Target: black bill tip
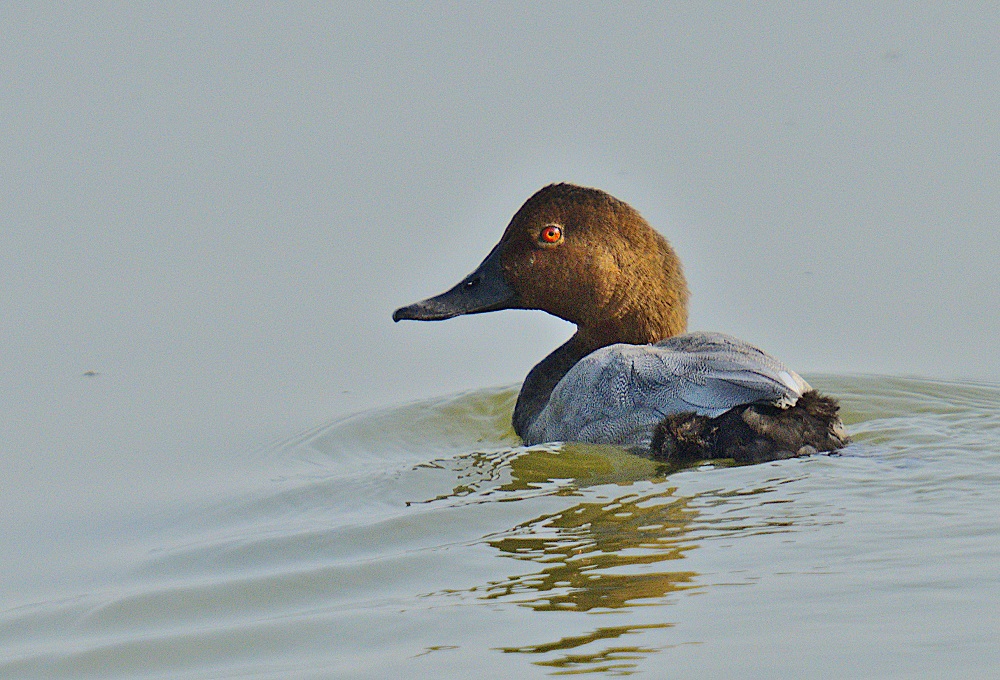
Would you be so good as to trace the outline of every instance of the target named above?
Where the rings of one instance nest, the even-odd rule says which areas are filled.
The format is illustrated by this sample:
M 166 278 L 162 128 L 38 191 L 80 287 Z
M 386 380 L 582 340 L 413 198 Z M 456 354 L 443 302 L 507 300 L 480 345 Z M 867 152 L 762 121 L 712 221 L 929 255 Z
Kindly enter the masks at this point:
M 424 321 L 443 320 L 458 316 L 461 312 L 449 309 L 443 309 L 434 304 L 434 298 L 427 300 L 412 304 L 395 310 L 392 316 L 393 322 L 398 322 L 402 320 L 419 320 Z
M 466 314 L 474 314 L 513 308 L 520 308 L 518 297 L 513 288 L 506 281 L 500 263 L 500 245 L 498 244 L 476 270 L 447 292 L 398 309 L 392 315 L 393 321 L 409 320 L 432 321 L 443 320 Z

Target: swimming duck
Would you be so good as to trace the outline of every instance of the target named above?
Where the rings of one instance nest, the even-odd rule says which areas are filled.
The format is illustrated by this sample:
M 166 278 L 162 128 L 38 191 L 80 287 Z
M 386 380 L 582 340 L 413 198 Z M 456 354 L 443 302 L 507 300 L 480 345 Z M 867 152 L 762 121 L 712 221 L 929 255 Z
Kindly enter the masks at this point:
M 711 332 L 686 333 L 688 290 L 679 259 L 669 243 L 632 207 L 601 190 L 563 183 L 548 185 L 530 197 L 514 216 L 500 240 L 477 269 L 445 293 L 396 310 L 392 319 L 436 320 L 506 309 L 539 309 L 577 325 L 576 334 L 531 369 L 520 390 L 512 418 L 515 431 L 527 445 L 561 440 L 648 448 L 654 457 L 680 463 L 721 457 L 751 463 L 835 450 L 847 443 L 836 401 L 813 390 L 799 375 L 759 348 L 729 335 Z

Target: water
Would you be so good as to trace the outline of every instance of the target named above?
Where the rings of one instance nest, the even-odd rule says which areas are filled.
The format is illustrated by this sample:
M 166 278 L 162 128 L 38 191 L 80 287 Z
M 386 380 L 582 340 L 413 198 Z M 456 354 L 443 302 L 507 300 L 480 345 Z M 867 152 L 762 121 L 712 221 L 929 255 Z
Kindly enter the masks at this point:
M 161 678 L 528 677 L 581 673 L 657 677 L 995 677 L 1000 656 L 1000 536 L 1000 386 L 876 377 L 829 377 L 812 379 L 814 385 L 841 398 L 846 423 L 856 442 L 840 454 L 743 467 L 708 466 L 678 472 L 607 446 L 519 447 L 508 423 L 516 388 L 484 390 L 341 419 L 247 457 L 247 467 L 265 471 L 209 503 L 161 505 L 155 517 L 119 517 L 139 528 L 115 546 L 80 541 L 75 563 L 92 565 L 41 597 L 11 603 L 0 617 L 0 678 Z

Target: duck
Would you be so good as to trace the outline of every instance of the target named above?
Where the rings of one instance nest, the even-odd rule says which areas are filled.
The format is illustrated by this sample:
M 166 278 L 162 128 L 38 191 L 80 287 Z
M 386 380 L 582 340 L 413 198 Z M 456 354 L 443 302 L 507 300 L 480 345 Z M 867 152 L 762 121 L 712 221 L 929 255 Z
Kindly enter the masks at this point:
M 680 465 L 720 458 L 748 464 L 836 451 L 848 443 L 836 400 L 813 389 L 802 377 L 756 346 L 725 333 L 687 330 L 689 292 L 680 261 L 672 246 L 632 206 L 599 189 L 558 182 L 541 188 L 517 210 L 502 236 L 478 267 L 448 291 L 395 310 L 393 320 L 439 321 L 459 316 L 511 309 L 540 310 L 577 325 L 573 336 L 532 368 L 521 386 L 512 415 L 513 428 L 527 446 L 553 442 L 608 444 L 647 452 L 652 458 Z

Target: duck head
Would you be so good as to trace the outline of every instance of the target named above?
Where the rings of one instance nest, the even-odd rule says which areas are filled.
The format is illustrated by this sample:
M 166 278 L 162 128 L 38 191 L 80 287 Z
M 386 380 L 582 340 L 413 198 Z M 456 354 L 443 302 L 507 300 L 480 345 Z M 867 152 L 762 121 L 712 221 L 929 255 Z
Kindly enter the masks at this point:
M 538 191 L 517 211 L 500 240 L 477 269 L 445 293 L 396 310 L 392 319 L 441 320 L 460 315 L 511 309 L 539 309 L 578 325 L 578 336 L 585 337 L 593 347 L 619 342 L 638 344 L 654 342 L 686 331 L 688 291 L 679 260 L 670 245 L 629 205 L 600 190 L 568 184 L 552 184 Z

